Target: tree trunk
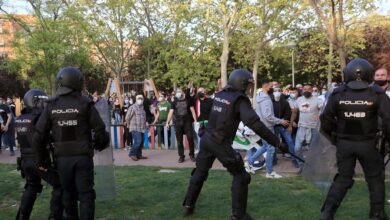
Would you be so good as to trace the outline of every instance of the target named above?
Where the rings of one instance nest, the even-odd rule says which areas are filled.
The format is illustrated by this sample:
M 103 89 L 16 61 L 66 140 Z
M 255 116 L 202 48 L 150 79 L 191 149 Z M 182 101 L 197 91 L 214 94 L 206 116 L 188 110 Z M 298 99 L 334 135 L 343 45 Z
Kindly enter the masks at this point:
M 222 53 L 220 58 L 221 66 L 221 79 L 222 87 L 225 87 L 227 84 L 227 68 L 229 52 L 229 31 L 226 26 L 224 30 L 223 48 Z
M 254 84 L 253 91 L 253 99 L 252 104 L 255 109 L 256 106 L 256 100 L 257 84 L 257 78 L 258 70 L 259 60 L 260 50 L 256 50 L 255 53 L 253 68 L 253 74 Z
M 340 63 L 341 72 L 343 72 L 344 69 L 346 65 L 346 56 L 347 56 L 343 46 L 339 46 L 337 50 L 338 52 Z M 344 81 L 344 77 L 342 73 L 341 76 L 343 81 Z
M 327 76 L 327 88 L 329 91 L 332 81 L 332 71 L 333 65 L 332 61 L 333 55 L 333 46 L 332 42 L 328 41 L 329 45 L 328 63 Z

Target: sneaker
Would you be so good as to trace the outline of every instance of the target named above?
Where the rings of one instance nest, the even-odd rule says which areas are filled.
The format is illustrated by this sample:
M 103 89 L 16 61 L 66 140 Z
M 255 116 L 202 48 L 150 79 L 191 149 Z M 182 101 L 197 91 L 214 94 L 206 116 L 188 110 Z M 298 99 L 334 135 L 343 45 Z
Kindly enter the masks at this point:
M 255 174 L 255 171 L 253 169 L 252 165 L 251 165 L 247 162 L 245 162 L 244 166 L 247 173 L 251 174 Z
M 190 160 L 193 162 L 196 162 L 196 158 L 194 156 L 190 156 Z
M 277 179 L 282 178 L 282 176 L 278 174 L 274 171 L 270 173 L 268 173 L 266 174 L 266 178 Z
M 252 167 L 253 171 L 257 171 L 263 169 L 266 165 L 264 160 L 262 161 L 255 161 Z
M 182 163 L 186 160 L 185 159 L 184 157 L 180 157 L 178 161 L 178 163 Z
M 11 151 L 10 154 L 10 156 L 15 156 L 15 152 L 13 151 Z

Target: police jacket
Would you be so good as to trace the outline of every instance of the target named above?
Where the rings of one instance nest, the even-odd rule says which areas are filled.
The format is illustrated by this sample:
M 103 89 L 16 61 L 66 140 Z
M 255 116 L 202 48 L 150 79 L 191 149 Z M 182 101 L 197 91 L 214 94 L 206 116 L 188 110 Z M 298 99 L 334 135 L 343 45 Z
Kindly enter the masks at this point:
M 106 134 L 105 125 L 100 117 L 91 100 L 81 95 L 81 92 L 74 91 L 73 93 L 58 96 L 50 101 L 48 103 L 46 107 L 43 111 L 36 125 L 36 130 L 33 139 L 33 147 L 37 149 L 40 157 L 42 156 L 42 146 L 40 143 L 45 135 L 49 135 L 50 131 L 54 144 L 54 156 L 62 156 L 85 155 L 93 156 L 92 136 L 91 132 L 94 131 L 95 138 Z
M 279 146 L 280 142 L 279 138 L 272 133 L 260 120 L 258 116 L 251 106 L 250 100 L 244 93 L 235 90 L 228 86 L 221 91 L 215 94 L 208 124 L 206 128 L 205 137 L 210 139 L 217 144 L 222 144 L 231 145 L 233 141 L 240 122 L 241 121 L 269 143 L 274 146 Z
M 371 86 L 366 89 L 358 90 L 353 90 L 344 85 L 334 90 L 334 91 L 330 96 L 321 118 L 321 128 L 326 134 L 331 135 L 335 134 L 339 138 L 359 141 L 363 140 L 367 140 L 375 138 L 378 128 L 378 116 L 382 118 L 385 134 L 390 135 L 390 99 L 386 96 L 384 91 L 379 87 L 375 85 Z
M 32 109 L 30 110 L 24 109 L 21 116 L 17 117 L 15 121 L 15 131 L 17 135 L 17 139 L 20 146 L 21 156 L 25 158 L 28 157 L 35 158 L 37 155 L 35 151 L 32 147 L 32 139 L 34 132 L 34 126 L 38 119 L 40 115 L 41 111 L 40 109 Z

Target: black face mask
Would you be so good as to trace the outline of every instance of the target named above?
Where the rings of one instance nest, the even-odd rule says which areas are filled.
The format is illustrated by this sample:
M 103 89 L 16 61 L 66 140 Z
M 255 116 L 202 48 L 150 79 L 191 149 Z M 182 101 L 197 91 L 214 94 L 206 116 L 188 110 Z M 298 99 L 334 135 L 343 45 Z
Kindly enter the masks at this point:
M 205 94 L 201 92 L 200 92 L 197 94 L 198 98 L 204 98 L 205 96 Z
M 309 92 L 303 92 L 303 96 L 307 98 L 311 97 L 313 95 Z
M 268 95 L 272 95 L 274 91 L 273 87 L 272 89 L 271 87 L 269 91 L 268 90 Z
M 389 82 L 386 80 L 375 80 L 375 84 L 377 84 L 379 86 L 383 86 L 387 84 Z

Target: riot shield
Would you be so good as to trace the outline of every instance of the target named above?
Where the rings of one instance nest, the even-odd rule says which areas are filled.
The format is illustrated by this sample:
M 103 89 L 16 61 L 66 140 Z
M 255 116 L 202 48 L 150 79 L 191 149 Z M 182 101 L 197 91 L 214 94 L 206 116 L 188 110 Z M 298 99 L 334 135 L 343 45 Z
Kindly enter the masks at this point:
M 113 163 L 114 158 L 113 157 L 113 149 L 111 146 L 100 152 L 95 151 L 94 159 L 95 171 L 95 181 L 96 199 L 99 201 L 103 201 L 110 200 L 114 199 L 116 193 L 115 182 L 115 175 Z M 101 98 L 95 105 L 95 107 L 106 126 L 106 131 L 110 133 L 110 112 L 108 103 L 106 98 Z
M 306 162 L 304 165 L 302 172 L 302 176 L 307 180 L 313 183 L 318 187 L 326 191 L 330 186 L 337 171 L 336 154 L 336 148 L 324 135 L 319 132 L 314 132 L 312 138 L 310 145 L 309 150 L 306 155 Z

